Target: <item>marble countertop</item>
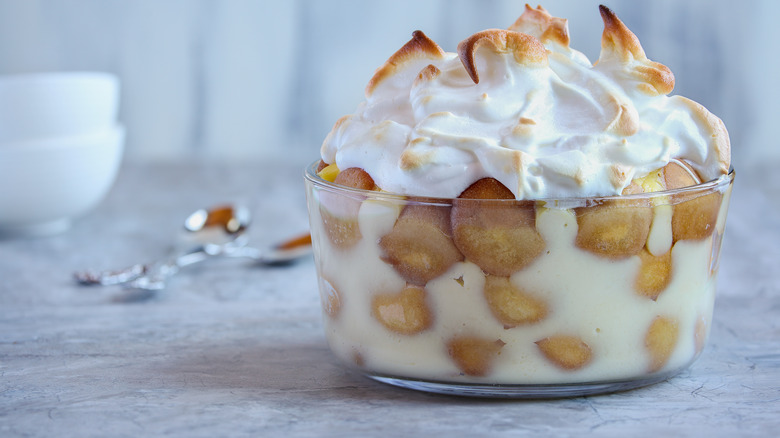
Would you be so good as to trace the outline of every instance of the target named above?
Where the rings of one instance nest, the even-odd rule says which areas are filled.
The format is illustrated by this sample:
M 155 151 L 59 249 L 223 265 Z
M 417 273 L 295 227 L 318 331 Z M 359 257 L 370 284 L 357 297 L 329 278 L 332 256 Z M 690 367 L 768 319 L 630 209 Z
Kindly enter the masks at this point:
M 261 246 L 308 229 L 301 167 L 288 165 L 125 165 L 106 201 L 62 235 L 36 239 L 0 238 L 0 436 L 341 436 L 408 435 L 573 436 L 588 432 L 608 436 L 770 436 L 780 427 L 780 182 L 777 172 L 745 172 L 737 175 L 721 260 L 718 294 L 710 343 L 698 361 L 685 372 L 665 382 L 623 393 L 545 401 L 484 400 L 425 394 L 383 385 L 343 368 L 330 353 L 323 335 L 313 260 L 306 259 L 292 266 L 267 268 L 231 259 L 185 270 L 163 291 L 141 300 L 120 288 L 84 288 L 72 282 L 71 272 L 85 268 L 114 268 L 166 255 L 182 220 L 193 210 L 227 201 L 246 202 L 256 217 L 249 234 L 253 245 Z

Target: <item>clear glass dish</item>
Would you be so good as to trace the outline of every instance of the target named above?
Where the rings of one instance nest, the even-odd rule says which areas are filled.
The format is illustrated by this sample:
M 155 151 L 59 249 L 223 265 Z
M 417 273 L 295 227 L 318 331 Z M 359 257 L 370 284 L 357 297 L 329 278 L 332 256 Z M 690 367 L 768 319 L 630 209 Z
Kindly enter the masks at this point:
M 710 182 L 680 189 L 615 197 L 523 201 L 418 198 L 340 186 L 318 177 L 315 163 L 304 172 L 314 252 L 329 348 L 343 363 L 376 380 L 397 386 L 438 393 L 491 397 L 540 398 L 574 396 L 630 389 L 667 379 L 691 365 L 704 349 L 712 318 L 719 255 L 734 172 Z

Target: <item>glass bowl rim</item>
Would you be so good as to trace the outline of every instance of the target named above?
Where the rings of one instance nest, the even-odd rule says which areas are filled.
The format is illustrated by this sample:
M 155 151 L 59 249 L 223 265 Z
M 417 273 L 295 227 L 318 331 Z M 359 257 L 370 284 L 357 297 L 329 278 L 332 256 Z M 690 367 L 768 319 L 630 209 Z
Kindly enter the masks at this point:
M 712 192 L 723 189 L 733 183 L 735 176 L 735 171 L 732 165 L 728 173 L 709 181 L 690 186 L 668 190 L 624 195 L 573 197 L 522 199 L 488 199 L 482 200 L 494 203 L 540 202 L 548 204 L 599 204 L 619 200 L 636 200 L 660 198 L 676 195 L 687 194 L 698 192 Z M 326 180 L 317 175 L 316 169 L 320 162 L 319 158 L 306 167 L 304 173 L 305 180 L 328 191 L 349 193 L 356 196 L 393 201 L 414 202 L 431 205 L 451 205 L 452 201 L 459 198 L 450 198 L 400 194 L 391 192 L 366 190 L 337 184 Z

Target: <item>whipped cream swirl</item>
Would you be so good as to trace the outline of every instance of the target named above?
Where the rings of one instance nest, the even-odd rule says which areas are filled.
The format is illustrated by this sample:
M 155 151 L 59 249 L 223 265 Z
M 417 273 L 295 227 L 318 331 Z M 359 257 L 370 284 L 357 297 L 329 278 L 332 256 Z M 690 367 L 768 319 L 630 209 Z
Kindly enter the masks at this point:
M 526 6 L 526 11 L 509 30 L 490 29 L 473 35 L 459 44 L 457 53 L 447 53 L 418 30 L 411 40 L 378 69 L 366 89 L 366 99 L 354 114 L 342 117 L 325 140 L 321 152 L 323 161 L 341 168 L 360 167 L 370 174 L 379 188 L 394 193 L 431 197 L 455 197 L 477 180 L 488 176 L 499 180 L 520 199 L 535 199 L 618 195 L 635 178 L 642 177 L 676 159 L 686 160 L 706 181 L 727 173 L 730 165 L 729 137 L 722 122 L 699 104 L 680 96 L 668 96 L 674 85 L 674 77 L 667 67 L 647 59 L 635 35 L 607 8 L 600 7 L 605 26 L 599 60 L 594 66 L 583 54 L 570 48 L 566 20 L 553 17 L 543 9 Z

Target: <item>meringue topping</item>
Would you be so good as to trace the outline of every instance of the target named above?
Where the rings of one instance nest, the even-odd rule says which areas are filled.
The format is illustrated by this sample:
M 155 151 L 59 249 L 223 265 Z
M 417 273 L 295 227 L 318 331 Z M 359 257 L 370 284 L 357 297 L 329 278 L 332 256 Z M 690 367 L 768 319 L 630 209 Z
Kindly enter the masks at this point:
M 322 144 L 322 160 L 343 169 L 358 167 L 364 169 L 384 191 L 428 197 L 455 197 L 480 178 L 491 177 L 500 181 L 519 199 L 532 199 L 619 195 L 632 181 L 666 165 L 672 159 L 686 160 L 705 180 L 715 179 L 728 172 L 730 164 L 730 142 L 723 122 L 697 103 L 679 96 L 668 96 L 674 86 L 674 76 L 666 66 L 648 59 L 637 38 L 608 7 L 599 7 L 604 25 L 600 56 L 594 66 L 582 53 L 570 48 L 567 20 L 551 16 L 545 9 L 526 6 L 524 14 L 507 30 L 491 29 L 474 34 L 459 43 L 456 53 L 446 52 L 421 31 L 414 32 L 412 39 L 375 72 L 366 89 L 366 99 L 353 114 L 340 119 Z

